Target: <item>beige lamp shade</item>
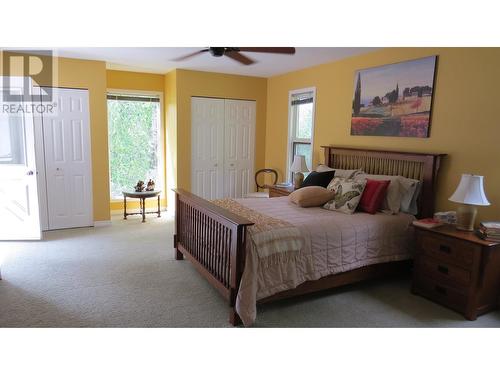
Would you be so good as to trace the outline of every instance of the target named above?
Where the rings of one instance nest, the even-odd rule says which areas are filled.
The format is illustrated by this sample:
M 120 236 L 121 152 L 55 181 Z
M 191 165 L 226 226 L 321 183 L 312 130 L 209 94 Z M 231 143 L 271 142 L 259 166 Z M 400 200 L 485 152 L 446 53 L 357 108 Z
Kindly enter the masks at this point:
M 476 217 L 477 215 L 477 206 L 488 206 L 490 203 L 486 197 L 484 190 L 483 181 L 484 177 L 468 174 L 462 174 L 458 187 L 449 200 L 460 204 L 457 210 L 457 219 L 456 228 L 460 230 L 469 231 L 473 231 Z
M 305 157 L 302 155 L 295 155 L 294 158 L 293 162 L 291 166 L 290 171 L 295 173 L 300 172 L 309 172 L 305 161 Z
M 453 202 L 471 205 L 486 206 L 490 205 L 490 203 L 485 195 L 483 183 L 484 177 L 482 176 L 467 174 L 462 174 L 462 176 L 458 186 L 456 190 L 453 195 L 448 199 Z

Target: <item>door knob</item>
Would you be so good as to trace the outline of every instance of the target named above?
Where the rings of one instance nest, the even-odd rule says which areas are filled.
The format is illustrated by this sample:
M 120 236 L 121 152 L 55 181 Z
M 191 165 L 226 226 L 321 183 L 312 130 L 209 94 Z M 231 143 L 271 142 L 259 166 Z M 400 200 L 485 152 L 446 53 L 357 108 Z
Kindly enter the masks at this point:
M 29 177 L 30 176 L 34 175 L 34 172 L 33 171 L 29 171 L 26 173 Z

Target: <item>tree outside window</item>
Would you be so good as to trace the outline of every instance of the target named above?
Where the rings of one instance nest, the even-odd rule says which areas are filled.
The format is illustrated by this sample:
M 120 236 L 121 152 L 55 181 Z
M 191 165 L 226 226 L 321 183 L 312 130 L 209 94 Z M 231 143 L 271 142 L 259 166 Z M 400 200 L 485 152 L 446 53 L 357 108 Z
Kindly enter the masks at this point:
M 161 148 L 160 139 L 160 104 L 158 98 L 155 102 L 150 99 L 133 98 L 129 99 L 111 96 L 112 100 L 108 95 L 108 120 L 110 179 L 110 189 L 111 199 L 122 198 L 122 191 L 133 189 L 138 180 L 146 181 L 152 178 L 156 183 L 157 188 L 161 187 L 162 175 L 159 166 L 159 161 Z

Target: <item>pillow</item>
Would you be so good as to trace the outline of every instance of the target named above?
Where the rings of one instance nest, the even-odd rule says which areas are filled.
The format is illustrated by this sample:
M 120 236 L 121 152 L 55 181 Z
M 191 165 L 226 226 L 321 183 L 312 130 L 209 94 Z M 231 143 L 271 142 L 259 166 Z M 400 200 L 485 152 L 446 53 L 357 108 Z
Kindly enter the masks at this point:
M 326 189 L 326 188 L 319 186 L 309 186 L 296 190 L 289 195 L 289 199 L 294 203 L 301 207 L 315 207 L 323 205 L 334 197 L 335 193 Z
M 329 189 L 335 192 L 334 198 L 325 204 L 323 207 L 330 210 L 351 214 L 355 212 L 366 184 L 366 181 L 335 177 L 329 185 Z
M 405 191 L 402 186 L 400 182 L 399 176 L 381 175 L 360 174 L 356 176 L 356 179 L 363 180 L 369 179 L 376 180 L 389 180 L 390 183 L 387 189 L 386 195 L 384 199 L 380 208 L 382 212 L 390 214 L 397 214 L 400 210 L 402 195 Z
M 348 170 L 344 169 L 334 169 L 322 164 L 320 164 L 316 169 L 317 172 L 335 171 L 335 176 L 338 177 L 349 178 L 347 179 L 353 178 L 358 174 L 363 173 L 363 171 L 359 169 L 352 169 Z
M 330 182 L 334 177 L 336 171 L 316 172 L 314 171 L 309 173 L 309 174 L 302 183 L 301 188 L 309 186 L 320 186 L 326 188 Z
M 420 193 L 421 188 L 422 184 L 420 180 L 411 179 L 400 176 L 400 183 L 406 190 L 402 197 L 400 211 L 414 215 L 418 214 L 417 200 Z
M 366 179 L 366 185 L 360 200 L 358 207 L 360 210 L 366 212 L 370 214 L 374 214 L 378 211 L 381 206 L 386 194 L 389 185 L 391 181 L 389 180 L 378 180 Z

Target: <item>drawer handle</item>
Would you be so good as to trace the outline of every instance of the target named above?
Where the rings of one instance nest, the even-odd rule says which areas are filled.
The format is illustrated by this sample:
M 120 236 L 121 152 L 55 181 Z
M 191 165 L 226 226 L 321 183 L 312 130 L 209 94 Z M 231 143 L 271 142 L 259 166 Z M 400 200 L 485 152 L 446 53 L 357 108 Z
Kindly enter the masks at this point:
M 449 246 L 441 244 L 439 247 L 439 250 L 442 252 L 449 254 L 451 253 L 451 248 Z
M 435 286 L 435 291 L 440 294 L 445 295 L 447 295 L 447 290 L 443 287 L 439 286 Z
M 448 274 L 449 272 L 449 271 L 448 267 L 442 266 L 443 265 L 438 265 L 437 270 L 438 268 L 438 271 L 444 274 Z

